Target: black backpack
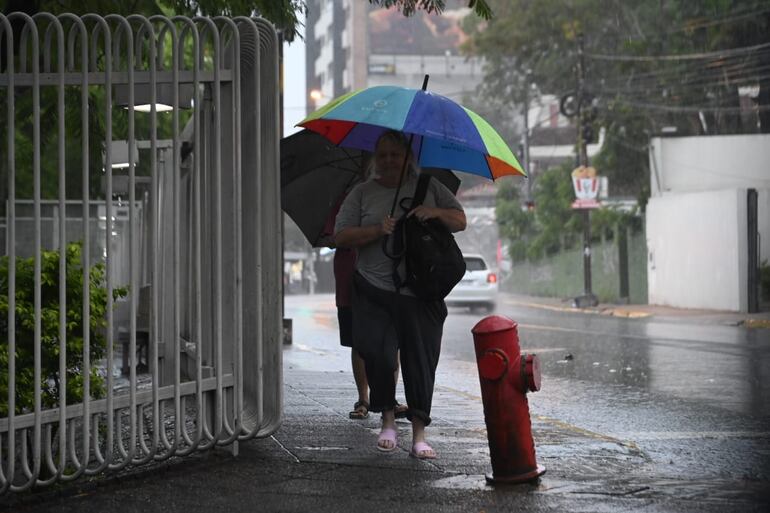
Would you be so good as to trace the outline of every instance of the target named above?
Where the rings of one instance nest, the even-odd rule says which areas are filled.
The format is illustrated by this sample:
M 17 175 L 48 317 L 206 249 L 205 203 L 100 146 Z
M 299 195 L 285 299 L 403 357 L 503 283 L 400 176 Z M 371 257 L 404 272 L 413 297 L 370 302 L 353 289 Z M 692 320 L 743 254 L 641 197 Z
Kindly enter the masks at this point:
M 430 219 L 422 222 L 415 216 L 408 217 L 403 216 L 394 230 L 394 252 L 395 256 L 393 278 L 396 288 L 409 287 L 418 298 L 428 301 L 444 299 L 465 274 L 466 266 L 462 254 L 450 230 L 439 219 Z M 423 203 L 431 176 L 423 173 L 419 178 L 415 194 L 407 213 Z M 401 258 L 397 257 L 402 257 L 405 262 L 405 277 L 401 277 L 398 268 Z

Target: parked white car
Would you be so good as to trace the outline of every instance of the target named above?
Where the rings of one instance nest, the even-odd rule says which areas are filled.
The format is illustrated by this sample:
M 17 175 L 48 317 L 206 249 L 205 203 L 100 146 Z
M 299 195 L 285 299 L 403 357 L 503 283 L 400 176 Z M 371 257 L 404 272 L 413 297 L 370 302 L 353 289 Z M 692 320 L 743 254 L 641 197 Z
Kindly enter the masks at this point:
M 480 309 L 491 311 L 495 308 L 498 290 L 497 274 L 491 270 L 482 256 L 477 254 L 463 254 L 466 265 L 466 272 L 463 278 L 454 288 L 445 299 L 448 306 L 462 306 L 469 307 L 473 310 Z

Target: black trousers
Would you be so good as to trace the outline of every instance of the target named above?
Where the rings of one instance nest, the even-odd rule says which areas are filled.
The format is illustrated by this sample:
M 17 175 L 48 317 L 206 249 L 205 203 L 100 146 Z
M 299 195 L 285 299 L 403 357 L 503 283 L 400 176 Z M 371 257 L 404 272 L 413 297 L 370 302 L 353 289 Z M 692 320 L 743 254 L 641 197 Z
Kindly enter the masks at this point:
M 399 350 L 406 400 L 409 407 L 407 418 L 418 417 L 427 426 L 431 421 L 430 415 L 435 379 L 435 373 L 439 358 L 443 328 L 447 310 L 443 300 L 427 302 L 413 297 L 376 288 L 357 272 L 354 277 L 353 296 L 353 346 L 364 359 L 370 390 L 370 411 L 378 412 L 393 409 L 396 403 L 396 383 L 394 378 Z

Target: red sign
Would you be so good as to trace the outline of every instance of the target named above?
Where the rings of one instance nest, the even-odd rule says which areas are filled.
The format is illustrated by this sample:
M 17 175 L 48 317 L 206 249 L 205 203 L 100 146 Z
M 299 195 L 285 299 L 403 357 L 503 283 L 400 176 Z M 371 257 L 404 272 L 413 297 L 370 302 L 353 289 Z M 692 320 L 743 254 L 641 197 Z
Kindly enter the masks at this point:
M 576 199 L 571 205 L 571 209 L 593 209 L 600 208 L 602 205 L 598 200 L 594 199 Z

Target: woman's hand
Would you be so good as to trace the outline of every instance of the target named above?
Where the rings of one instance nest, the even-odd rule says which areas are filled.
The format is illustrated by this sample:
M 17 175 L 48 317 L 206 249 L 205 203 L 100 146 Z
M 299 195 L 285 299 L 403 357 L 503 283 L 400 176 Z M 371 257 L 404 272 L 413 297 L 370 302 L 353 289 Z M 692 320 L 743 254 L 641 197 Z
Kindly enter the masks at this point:
M 438 219 L 452 232 L 463 231 L 466 227 L 466 218 L 463 211 L 451 208 L 447 208 L 429 207 L 424 205 L 420 205 L 408 213 L 408 216 L 416 216 L 418 220 L 423 221 L 431 219 Z
M 382 235 L 388 235 L 392 234 L 395 228 L 396 222 L 392 217 L 386 216 L 383 220 L 380 227 L 381 229 Z
M 430 219 L 439 217 L 439 209 L 433 207 L 429 207 L 425 205 L 419 205 L 408 213 L 408 217 L 411 216 L 416 216 L 418 220 L 423 221 Z

